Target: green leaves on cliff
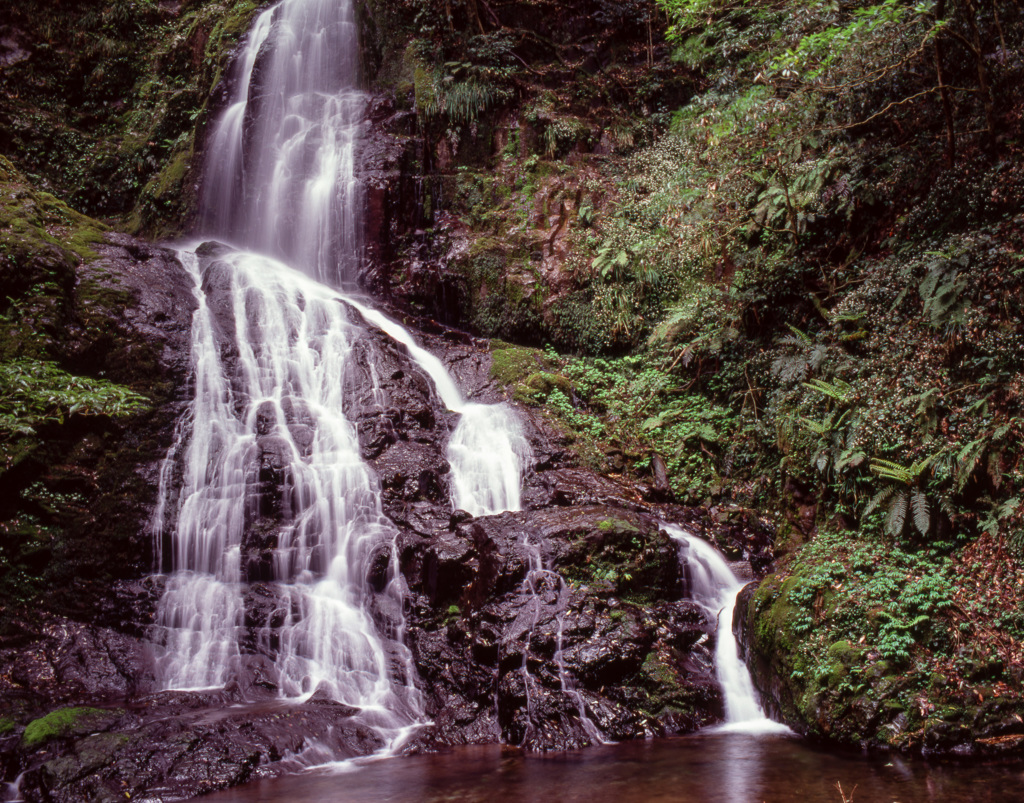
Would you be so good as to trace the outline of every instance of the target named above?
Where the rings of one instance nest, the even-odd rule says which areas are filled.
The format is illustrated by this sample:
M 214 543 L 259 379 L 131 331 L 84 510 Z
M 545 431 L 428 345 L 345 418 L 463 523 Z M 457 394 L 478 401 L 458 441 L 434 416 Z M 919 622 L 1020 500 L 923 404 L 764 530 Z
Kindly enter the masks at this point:
M 63 371 L 54 363 L 23 358 L 0 364 L 0 442 L 35 433 L 35 428 L 47 424 L 60 424 L 73 415 L 83 415 L 119 417 L 139 412 L 145 408 L 147 399 L 123 386 L 105 380 L 76 376 Z
M 415 87 L 417 103 L 422 113 L 428 118 L 441 117 L 454 126 L 474 124 L 486 112 L 511 100 L 514 95 L 512 88 L 507 84 L 509 69 L 480 66 L 467 62 L 445 64 L 444 69 L 437 71 L 421 66 L 417 69 Z

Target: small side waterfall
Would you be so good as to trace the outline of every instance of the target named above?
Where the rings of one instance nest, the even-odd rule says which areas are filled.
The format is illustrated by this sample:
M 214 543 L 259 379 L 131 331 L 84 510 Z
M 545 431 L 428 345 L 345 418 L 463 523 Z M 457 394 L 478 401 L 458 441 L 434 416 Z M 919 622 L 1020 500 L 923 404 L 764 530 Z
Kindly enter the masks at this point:
M 789 732 L 788 728 L 767 718 L 758 701 L 749 671 L 739 657 L 738 646 L 732 627 L 734 612 L 738 596 L 745 584 L 737 579 L 722 555 L 713 546 L 676 525 L 666 523 L 662 525 L 671 537 L 679 542 L 686 564 L 687 579 L 692 598 L 707 609 L 716 619 L 715 671 L 723 693 L 725 708 L 725 727 L 750 732 Z
M 448 409 L 461 414 L 459 422 L 449 439 L 447 454 L 453 477 L 453 507 L 477 516 L 520 510 L 522 475 L 530 457 L 531 451 L 519 421 L 510 408 L 503 404 L 486 405 L 467 401 L 463 396 L 440 360 L 420 347 L 409 332 L 381 313 L 349 299 L 365 318 L 407 348 L 410 355 L 425 373 L 430 376 L 440 397 Z

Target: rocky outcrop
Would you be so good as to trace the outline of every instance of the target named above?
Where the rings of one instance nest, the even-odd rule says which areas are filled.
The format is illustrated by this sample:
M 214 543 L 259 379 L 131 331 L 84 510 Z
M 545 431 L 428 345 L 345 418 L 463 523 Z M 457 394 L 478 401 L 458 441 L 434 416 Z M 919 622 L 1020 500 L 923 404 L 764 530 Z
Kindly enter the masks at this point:
M 960 689 L 951 686 L 942 674 L 932 674 L 928 688 L 923 688 L 906 666 L 881 657 L 872 647 L 842 639 L 830 644 L 823 654 L 811 656 L 802 647 L 808 630 L 801 610 L 789 595 L 800 590 L 801 577 L 775 574 L 758 584 L 752 583 L 742 591 L 735 610 L 734 631 L 767 714 L 813 740 L 865 749 L 891 749 L 934 756 L 1017 759 L 1024 753 L 1024 726 L 1020 704 L 986 685 L 985 671 L 977 672 L 972 686 Z M 934 703 L 935 696 L 945 693 L 947 702 L 942 708 Z
M 677 550 L 652 517 L 603 504 L 571 508 L 547 508 L 459 522 L 432 538 L 405 538 L 400 559 L 412 591 L 409 640 L 428 694 L 428 711 L 435 723 L 425 743 L 452 744 L 495 741 L 541 750 L 583 746 L 601 740 L 690 731 L 721 716 L 720 693 L 712 677 L 711 657 L 713 626 L 702 607 L 680 598 L 682 588 Z
M 20 778 L 20 797 L 28 802 L 119 801 L 143 795 L 154 800 L 183 800 L 255 779 L 298 770 L 319 758 L 365 756 L 383 746 L 371 729 L 349 721 L 355 710 L 326 699 L 313 698 L 304 704 L 287 704 L 271 700 L 239 706 L 243 696 L 230 692 L 161 693 L 134 699 L 119 707 L 59 709 L 30 725 L 18 746 L 32 766 Z
M 18 312 L 0 325 L 0 358 L 30 360 L 32 365 L 54 364 L 74 376 L 101 378 L 130 389 L 146 399 L 142 410 L 128 417 L 112 417 L 69 408 L 26 433 L 15 434 L 4 441 L 6 463 L 0 467 L 0 517 L 5 568 L 0 573 L 0 632 L 21 619 L 21 605 L 36 603 L 51 611 L 98 624 L 129 629 L 146 626 L 146 599 L 115 583 L 139 578 L 152 569 L 154 551 L 148 523 L 157 494 L 160 461 L 174 441 L 177 422 L 189 398 L 191 319 L 195 304 L 192 281 L 172 251 L 148 245 L 127 236 L 103 232 L 50 197 L 5 186 L 20 205 L 7 248 L 11 270 L 0 271 L 0 289 Z M 66 245 L 46 240 L 60 219 L 76 226 Z

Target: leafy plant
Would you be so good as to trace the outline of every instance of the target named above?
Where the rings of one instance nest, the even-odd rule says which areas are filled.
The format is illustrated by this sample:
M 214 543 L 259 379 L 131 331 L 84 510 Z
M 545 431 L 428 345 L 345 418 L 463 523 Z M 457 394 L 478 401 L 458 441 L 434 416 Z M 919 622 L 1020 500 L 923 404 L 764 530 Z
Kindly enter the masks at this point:
M 934 460 L 934 456 L 929 456 L 907 467 L 886 459 L 872 458 L 870 462 L 871 471 L 890 484 L 878 492 L 870 501 L 864 512 L 865 517 L 883 504 L 887 511 L 886 532 L 893 536 L 902 534 L 908 522 L 908 513 L 912 513 L 912 521 L 915 528 L 923 535 L 927 534 L 932 524 L 933 508 L 925 491 L 921 486 L 925 473 Z
M 923 314 L 934 328 L 949 328 L 962 324 L 964 320 L 965 305 L 964 292 L 967 287 L 968 279 L 966 274 L 961 273 L 963 266 L 960 260 L 949 259 L 943 254 L 931 251 L 929 255 L 940 257 L 930 262 L 928 272 L 918 290 L 923 303 Z
M 146 407 L 147 399 L 123 386 L 104 380 L 70 375 L 51 362 L 23 358 L 0 364 L 0 441 L 34 434 L 36 427 L 50 423 L 62 423 L 71 415 L 102 415 L 118 417 L 138 412 Z

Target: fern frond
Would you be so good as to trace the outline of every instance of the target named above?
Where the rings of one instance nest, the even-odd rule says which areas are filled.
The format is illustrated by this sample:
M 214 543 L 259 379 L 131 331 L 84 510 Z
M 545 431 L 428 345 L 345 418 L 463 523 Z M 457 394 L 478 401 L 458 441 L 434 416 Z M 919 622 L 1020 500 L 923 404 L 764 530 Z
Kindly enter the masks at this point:
M 822 436 L 828 432 L 827 422 L 823 424 L 820 424 L 807 418 L 801 417 L 800 422 L 808 429 L 817 435 Z
M 813 343 L 813 339 L 808 335 L 787 322 L 786 326 L 804 346 L 811 346 Z
M 909 505 L 909 495 L 905 489 L 900 489 L 894 496 L 889 511 L 889 515 L 886 527 L 886 532 L 893 536 L 901 535 L 905 527 Z
M 852 388 L 851 385 L 842 380 L 837 378 L 831 383 L 818 379 L 812 379 L 803 383 L 803 386 L 820 393 L 839 402 L 845 402 Z
M 912 496 L 912 505 L 914 525 L 921 535 L 926 535 L 930 527 L 932 516 L 927 496 L 921 489 L 914 489 Z
M 966 444 L 958 453 L 956 460 L 955 491 L 961 492 L 973 473 L 976 465 L 988 443 L 988 438 L 984 436 Z
M 912 484 L 915 476 L 908 469 L 896 462 L 880 458 L 871 458 L 870 465 L 870 470 L 882 478 L 897 482 L 906 485 Z
M 891 498 L 898 489 L 896 486 L 888 486 L 878 492 L 869 502 L 864 511 L 863 516 L 865 517 L 869 515 L 881 505 Z

